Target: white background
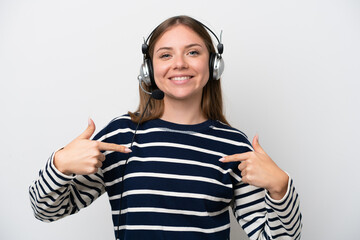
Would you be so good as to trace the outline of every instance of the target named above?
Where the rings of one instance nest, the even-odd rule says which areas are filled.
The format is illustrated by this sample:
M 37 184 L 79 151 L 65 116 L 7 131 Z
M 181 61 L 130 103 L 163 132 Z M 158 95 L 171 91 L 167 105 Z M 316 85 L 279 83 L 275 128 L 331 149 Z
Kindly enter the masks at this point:
M 75 215 L 50 224 L 42 223 L 33 217 L 28 194 L 28 187 L 35 178 L 52 151 L 69 142 L 86 128 L 89 115 L 93 118 L 99 129 L 103 127 L 113 118 L 136 108 L 138 101 L 138 87 L 136 78 L 142 61 L 141 46 L 142 40 L 162 21 L 174 15 L 184 14 L 192 16 L 206 24 L 218 34 L 223 30 L 224 55 L 226 69 L 222 80 L 227 117 L 233 126 L 243 130 L 251 139 L 258 132 L 263 147 L 274 160 L 293 177 L 301 202 L 303 217 L 303 239 L 358 239 L 360 186 L 359 182 L 359 121 L 360 39 L 360 1 L 288 1 L 171 1 L 167 0 L 135 1 L 36 1 L 0 0 L 0 137 L 1 172 L 0 239 L 114 239 L 109 204 L 106 194 L 88 208 Z M 232 239 L 242 239 L 238 225 L 232 223 Z

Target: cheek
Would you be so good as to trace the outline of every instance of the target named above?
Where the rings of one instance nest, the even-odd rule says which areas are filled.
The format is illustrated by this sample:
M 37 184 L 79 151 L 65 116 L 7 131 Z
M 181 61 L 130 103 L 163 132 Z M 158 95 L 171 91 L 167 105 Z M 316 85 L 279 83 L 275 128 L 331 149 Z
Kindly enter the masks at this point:
M 164 77 L 168 71 L 169 70 L 169 66 L 166 65 L 168 64 L 161 63 L 163 64 L 159 64 L 155 62 L 153 62 L 153 71 L 155 79 L 156 80 L 158 78 Z
M 210 75 L 209 71 L 209 67 L 208 62 L 204 62 L 206 61 L 203 62 L 198 64 L 197 69 L 198 73 L 201 73 L 203 76 L 204 81 L 207 82 L 207 79 L 208 81 Z
M 163 64 L 155 64 L 157 63 L 153 64 L 153 72 L 155 83 L 159 89 L 163 89 L 163 86 L 165 82 L 164 77 L 168 71 L 168 67 L 167 67 Z

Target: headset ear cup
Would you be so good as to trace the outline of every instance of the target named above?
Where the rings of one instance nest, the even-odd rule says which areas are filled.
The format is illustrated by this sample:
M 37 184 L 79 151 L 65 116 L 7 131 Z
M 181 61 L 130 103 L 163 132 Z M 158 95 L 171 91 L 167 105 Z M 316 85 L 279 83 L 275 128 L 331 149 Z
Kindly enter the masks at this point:
M 148 68 L 149 78 L 150 82 L 149 80 L 149 85 L 150 85 L 152 89 L 156 89 L 157 87 L 154 79 L 153 66 L 152 61 L 149 57 L 147 60 L 146 58 Z
M 146 86 L 151 86 L 152 84 L 153 75 L 152 64 L 151 60 L 147 59 L 144 59 L 144 61 L 142 65 L 141 64 L 140 73 L 138 79 L 142 79 L 140 80 L 145 83 Z
M 214 80 L 214 59 L 216 56 L 216 54 L 212 53 L 210 53 L 209 64 L 209 80 Z
M 138 78 L 141 82 L 146 83 L 144 84 L 148 86 L 150 85 L 150 81 L 149 74 L 148 65 L 146 59 L 144 59 L 143 63 L 140 68 L 140 73 L 138 77 Z
M 224 63 L 223 59 L 220 54 L 216 54 L 215 52 L 213 59 L 213 79 L 215 80 L 219 80 L 224 70 Z

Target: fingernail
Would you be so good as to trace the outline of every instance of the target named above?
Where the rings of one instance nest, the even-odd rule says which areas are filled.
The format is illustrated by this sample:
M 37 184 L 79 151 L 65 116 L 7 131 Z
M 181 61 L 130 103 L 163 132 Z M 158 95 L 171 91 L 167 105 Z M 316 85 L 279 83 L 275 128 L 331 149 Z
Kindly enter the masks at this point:
M 91 125 L 91 117 L 89 115 L 88 120 L 88 125 Z
M 125 153 L 129 153 L 133 151 L 132 150 L 128 148 L 125 148 Z
M 223 157 L 218 160 L 222 162 L 226 159 L 224 157 Z

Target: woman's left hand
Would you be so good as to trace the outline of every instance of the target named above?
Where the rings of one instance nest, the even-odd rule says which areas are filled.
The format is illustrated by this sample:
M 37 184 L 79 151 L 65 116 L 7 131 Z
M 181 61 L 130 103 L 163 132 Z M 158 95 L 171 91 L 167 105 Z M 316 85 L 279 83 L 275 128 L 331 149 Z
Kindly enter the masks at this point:
M 226 156 L 220 159 L 221 162 L 241 162 L 238 166 L 239 170 L 241 171 L 242 181 L 251 185 L 266 189 L 269 193 L 270 197 L 276 200 L 280 200 L 286 194 L 288 183 L 289 178 L 287 174 L 275 164 L 275 163 L 266 153 L 259 144 L 258 139 L 258 135 L 256 135 L 253 140 L 252 143 L 254 151 Z

